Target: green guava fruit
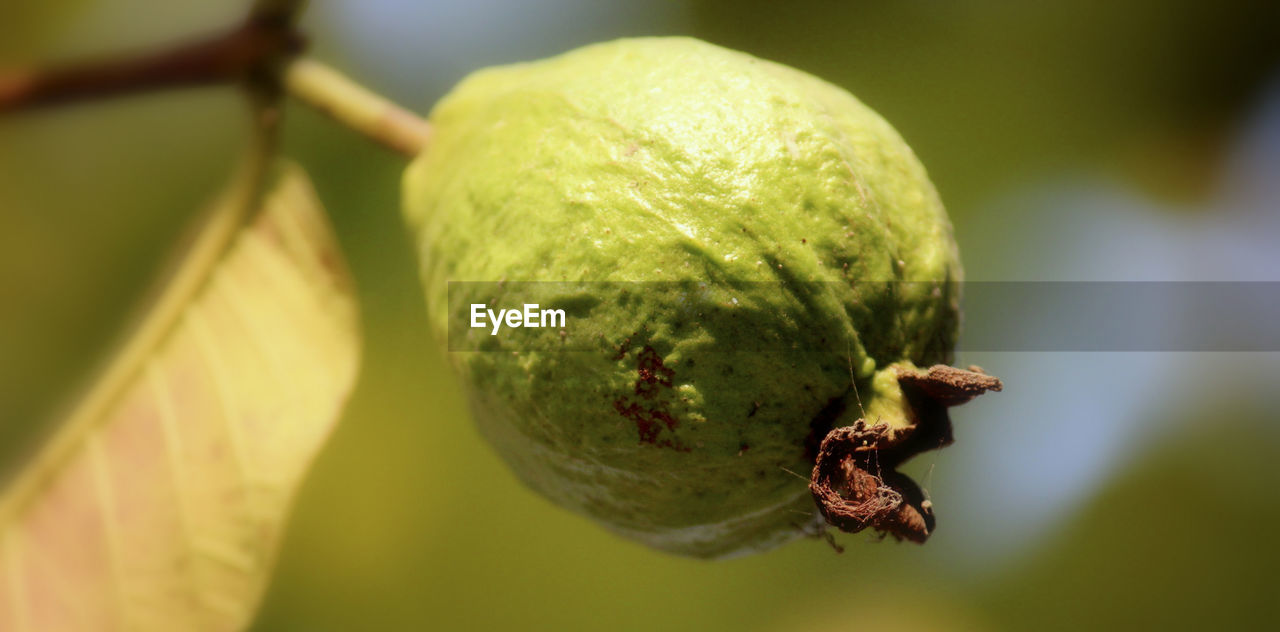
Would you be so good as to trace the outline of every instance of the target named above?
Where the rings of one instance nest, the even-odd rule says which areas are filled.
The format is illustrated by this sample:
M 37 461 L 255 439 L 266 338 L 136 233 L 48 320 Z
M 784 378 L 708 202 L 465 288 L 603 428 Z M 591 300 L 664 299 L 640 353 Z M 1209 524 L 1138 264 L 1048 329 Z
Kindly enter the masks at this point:
M 592 45 L 551 59 L 480 70 L 464 80 L 432 110 L 433 141 L 404 174 L 404 214 L 416 237 L 431 325 L 444 338 L 481 432 L 523 481 L 555 502 L 652 547 L 691 556 L 722 557 L 767 549 L 798 536 L 825 533 L 824 519 L 850 532 L 870 527 L 920 541 L 932 530 L 932 511 L 915 484 L 893 470 L 903 459 L 951 441 L 945 407 L 999 385 L 992 377 L 945 367 L 916 369 L 948 361 L 957 336 L 961 267 L 948 218 L 922 166 L 891 126 L 848 93 L 803 72 L 689 38 L 642 38 Z M 500 315 L 475 328 L 474 309 L 516 309 L 533 304 L 565 312 L 561 321 L 520 329 Z

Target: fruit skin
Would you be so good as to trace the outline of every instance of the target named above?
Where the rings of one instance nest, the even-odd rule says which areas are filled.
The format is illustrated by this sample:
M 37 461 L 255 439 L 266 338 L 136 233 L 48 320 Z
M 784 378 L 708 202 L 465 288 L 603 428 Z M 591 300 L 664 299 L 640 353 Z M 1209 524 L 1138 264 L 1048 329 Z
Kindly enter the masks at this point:
M 831 425 L 848 426 L 864 414 L 895 429 L 911 427 L 912 418 L 893 371 L 948 361 L 958 331 L 960 263 L 945 212 L 919 161 L 890 125 L 847 92 L 799 71 L 689 38 L 642 38 L 592 45 L 543 61 L 480 70 L 464 80 L 430 113 L 435 132 L 431 146 L 407 168 L 403 185 L 405 217 L 417 240 L 431 324 L 441 337 L 464 322 L 469 302 L 519 306 L 522 281 L 613 282 L 601 285 L 541 285 L 541 302 L 571 307 L 563 336 L 578 352 L 522 344 L 533 329 L 466 338 L 475 350 L 450 353 L 481 431 L 522 480 L 561 506 L 594 518 L 615 532 L 667 551 L 698 557 L 724 557 L 772 548 L 822 523 L 803 477 L 813 467 L 814 447 Z M 449 281 L 506 282 L 505 286 L 469 285 L 446 288 Z

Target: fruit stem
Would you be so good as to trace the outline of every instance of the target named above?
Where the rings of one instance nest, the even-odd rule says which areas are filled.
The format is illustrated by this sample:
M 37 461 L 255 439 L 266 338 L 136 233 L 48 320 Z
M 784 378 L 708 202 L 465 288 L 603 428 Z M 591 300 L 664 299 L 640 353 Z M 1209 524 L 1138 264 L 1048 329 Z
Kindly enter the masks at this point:
M 284 86 L 288 93 L 341 123 L 375 141 L 410 157 L 415 156 L 425 148 L 431 136 L 431 127 L 427 121 L 383 97 L 361 86 L 332 68 L 313 59 L 301 58 L 291 62 L 284 70 Z

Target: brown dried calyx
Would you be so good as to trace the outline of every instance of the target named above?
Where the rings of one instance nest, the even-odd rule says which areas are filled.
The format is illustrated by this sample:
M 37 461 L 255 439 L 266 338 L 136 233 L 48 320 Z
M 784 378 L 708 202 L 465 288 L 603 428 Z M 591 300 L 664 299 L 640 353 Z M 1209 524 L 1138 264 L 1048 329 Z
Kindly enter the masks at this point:
M 930 504 L 917 484 L 896 470 L 899 465 L 920 452 L 946 446 L 954 441 L 947 408 L 964 403 L 985 392 L 1003 390 L 1001 381 L 972 366 L 967 370 L 936 364 L 925 371 L 899 370 L 897 374 L 899 384 L 914 416 L 914 425 L 892 432 L 886 424 L 869 425 L 861 418 L 854 425 L 832 429 L 821 442 L 810 482 L 810 489 L 821 512 L 829 523 L 845 532 L 856 533 L 870 527 L 897 538 L 923 543 L 934 529 L 935 521 Z

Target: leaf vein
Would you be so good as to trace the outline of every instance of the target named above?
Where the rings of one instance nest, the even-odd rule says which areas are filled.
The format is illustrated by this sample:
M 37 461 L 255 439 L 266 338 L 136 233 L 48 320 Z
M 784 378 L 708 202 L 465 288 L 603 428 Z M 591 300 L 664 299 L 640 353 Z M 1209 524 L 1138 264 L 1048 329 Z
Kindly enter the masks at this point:
M 238 395 L 230 385 L 229 372 L 224 358 L 216 343 L 212 328 L 204 312 L 205 306 L 202 302 L 192 306 L 188 314 L 190 327 L 203 360 L 209 371 L 236 466 L 243 507 L 248 509 L 250 488 L 255 478 L 254 467 L 248 455 L 247 441 L 240 424 L 243 414 Z
M 184 451 L 182 435 L 173 404 L 170 387 L 159 365 L 159 358 L 154 358 L 147 365 L 146 376 L 160 421 L 165 454 L 170 471 L 170 482 L 173 489 L 181 550 L 187 558 L 188 565 L 187 580 L 190 586 L 196 586 L 192 571 L 194 567 L 194 550 L 193 523 L 191 509 L 187 501 L 187 474 L 184 462 Z
M 114 599 L 112 611 L 117 623 L 124 624 L 126 611 L 124 593 L 123 550 L 114 487 L 110 477 L 108 457 L 101 443 L 101 435 L 95 431 L 86 441 L 96 499 L 103 526 L 103 539 L 107 550 L 108 566 Z

